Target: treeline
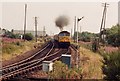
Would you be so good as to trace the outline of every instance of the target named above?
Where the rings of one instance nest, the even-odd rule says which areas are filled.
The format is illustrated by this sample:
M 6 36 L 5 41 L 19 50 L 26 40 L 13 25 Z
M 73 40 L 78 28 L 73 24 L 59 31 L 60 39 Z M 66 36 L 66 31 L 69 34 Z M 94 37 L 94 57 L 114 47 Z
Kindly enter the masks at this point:
M 116 24 L 118 25 L 113 26 L 110 28 L 105 29 L 105 35 L 106 35 L 105 39 L 105 43 L 113 46 L 120 46 L 120 25 Z M 80 33 L 79 31 L 78 33 L 78 37 L 79 41 L 90 42 L 92 39 L 99 38 L 100 34 L 101 33 L 93 33 L 85 31 L 85 32 Z M 77 35 L 77 32 L 75 32 L 73 36 L 73 39 L 76 39 Z
M 19 34 L 14 34 L 13 32 L 13 28 L 11 31 L 4 29 L 1 30 L 5 33 L 2 34 L 2 37 L 5 37 L 17 39 L 24 39 L 25 36 L 25 40 L 29 40 L 27 41 L 32 40 L 33 40 L 33 35 L 30 33 L 26 33 L 25 35 Z
M 98 37 L 98 34 L 93 33 L 85 31 L 85 32 L 80 33 L 79 31 L 78 33 L 78 39 L 79 41 L 90 42 L 92 38 L 97 37 Z M 76 39 L 77 37 L 77 32 L 75 32 L 73 38 L 74 39 Z

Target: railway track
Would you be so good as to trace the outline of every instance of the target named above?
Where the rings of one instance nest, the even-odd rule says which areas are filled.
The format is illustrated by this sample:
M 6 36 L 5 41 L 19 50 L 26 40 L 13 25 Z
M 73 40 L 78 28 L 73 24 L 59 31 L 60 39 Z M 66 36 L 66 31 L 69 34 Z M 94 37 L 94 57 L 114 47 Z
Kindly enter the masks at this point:
M 30 57 L 24 60 L 14 64 L 4 67 L 3 66 L 2 73 L 2 78 L 8 78 L 10 76 L 14 75 L 15 73 L 19 73 L 17 72 L 25 69 L 30 68 L 41 62 L 44 58 L 46 56 L 50 54 L 48 53 L 51 53 L 53 49 L 54 45 L 54 43 L 50 43 L 52 44 L 47 44 L 42 50 L 36 53 Z
M 42 67 L 42 61 L 46 60 L 47 61 L 52 61 L 59 60 L 61 58 L 61 54 L 66 54 L 71 51 L 71 48 L 75 50 L 74 46 L 70 46 L 70 48 L 66 49 L 58 49 L 56 52 L 54 49 L 55 45 L 52 41 L 51 44 L 47 44 L 43 49 L 38 52 L 34 54 L 30 57 L 24 60 L 14 64 L 4 67 L 3 67 L 2 71 L 3 69 L 2 74 L 2 81 L 12 78 L 20 76 L 28 73 L 29 72 L 33 71 L 37 69 L 41 69 Z
M 39 51 L 34 54 L 30 57 L 21 61 L 18 62 L 4 67 L 2 67 L 2 70 L 4 70 L 4 69 L 12 67 L 23 63 L 31 59 L 37 55 L 42 52 L 48 47 L 51 45 L 49 44 L 46 45 L 46 46 Z
M 37 53 L 32 56 L 26 60 L 22 61 L 18 63 L 16 63 L 12 65 L 6 66 L 8 67 L 3 68 L 3 70 L 2 75 L 4 76 L 2 76 L 3 80 L 9 79 L 11 77 L 21 75 L 23 73 L 28 72 L 26 71 L 31 70 L 32 67 L 32 69 L 36 67 L 40 67 L 42 63 L 42 61 L 46 59 L 47 58 L 53 57 L 53 55 L 55 55 L 59 53 L 61 51 L 59 50 L 55 52 L 56 53 L 51 54 L 55 45 L 54 44 L 53 42 L 51 46 L 49 45 L 48 45 L 45 47 L 49 46 L 51 47 L 49 47 L 45 50 L 44 51 L 44 55 L 43 52 Z M 37 57 L 36 59 L 36 55 L 38 55 Z M 39 55 L 39 59 L 38 57 Z
M 30 57 L 17 63 L 4 67 L 3 66 L 2 73 L 5 74 L 12 71 L 23 67 L 30 64 L 36 62 L 31 59 L 35 58 L 36 55 L 37 57 L 40 53 L 44 53 L 43 52 L 46 48 L 50 46 L 50 44 L 47 45 L 47 46 L 40 51 L 36 53 Z M 45 54 L 41 54 L 41 58 L 42 56 L 43 55 Z

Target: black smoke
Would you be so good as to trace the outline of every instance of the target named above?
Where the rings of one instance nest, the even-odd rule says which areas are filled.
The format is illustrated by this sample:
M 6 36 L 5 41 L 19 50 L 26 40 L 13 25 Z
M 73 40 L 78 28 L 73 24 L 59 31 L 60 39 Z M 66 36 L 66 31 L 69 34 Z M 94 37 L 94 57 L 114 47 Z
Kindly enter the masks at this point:
M 63 29 L 63 27 L 68 25 L 69 23 L 69 17 L 64 15 L 61 16 L 58 16 L 60 17 L 56 18 L 55 22 L 56 26 L 60 28 L 61 32 Z

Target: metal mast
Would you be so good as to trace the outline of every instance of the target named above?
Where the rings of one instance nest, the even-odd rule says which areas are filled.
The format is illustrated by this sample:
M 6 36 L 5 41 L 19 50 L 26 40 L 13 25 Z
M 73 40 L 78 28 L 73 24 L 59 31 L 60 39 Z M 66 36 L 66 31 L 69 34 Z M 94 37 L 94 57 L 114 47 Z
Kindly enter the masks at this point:
M 79 52 L 78 47 L 79 49 L 78 44 L 78 31 L 79 27 L 78 29 L 78 24 L 84 17 L 84 16 L 80 18 L 77 18 L 77 26 L 76 24 L 77 32 L 77 56 L 76 60 L 77 64 L 76 62 L 77 66 L 76 65 L 77 69 L 79 67 L 79 63 L 80 59 L 79 60 L 80 55 L 78 54 Z
M 76 27 L 76 17 L 75 15 L 74 26 L 74 41 L 75 43 L 75 39 L 76 35 L 75 37 Z

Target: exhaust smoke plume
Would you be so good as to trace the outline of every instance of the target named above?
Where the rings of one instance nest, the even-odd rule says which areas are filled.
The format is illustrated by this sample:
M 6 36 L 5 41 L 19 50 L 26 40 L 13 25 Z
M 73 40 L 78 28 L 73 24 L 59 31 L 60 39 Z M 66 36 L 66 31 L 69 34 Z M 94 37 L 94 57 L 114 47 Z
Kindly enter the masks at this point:
M 59 27 L 62 32 L 63 28 L 63 27 L 68 25 L 69 23 L 69 17 L 68 17 L 64 15 L 61 15 L 63 16 L 59 16 L 58 19 L 57 17 L 55 23 L 57 27 Z

